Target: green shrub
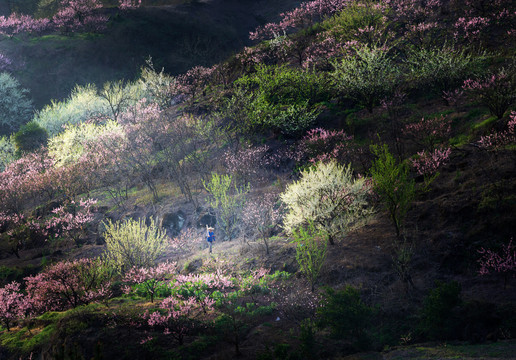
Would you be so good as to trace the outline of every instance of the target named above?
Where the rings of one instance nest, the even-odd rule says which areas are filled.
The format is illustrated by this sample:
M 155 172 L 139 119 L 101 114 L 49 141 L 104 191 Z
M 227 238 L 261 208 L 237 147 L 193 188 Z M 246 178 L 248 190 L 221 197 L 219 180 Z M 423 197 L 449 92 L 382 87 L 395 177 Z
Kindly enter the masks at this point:
M 395 228 L 397 236 L 400 236 L 406 215 L 409 208 L 416 195 L 415 180 L 410 177 L 408 164 L 398 162 L 389 151 L 388 147 L 385 143 L 383 146 L 372 146 L 371 149 L 376 158 L 370 170 L 373 179 L 375 192 L 379 197 L 384 206 L 387 210 Z
M 310 220 L 305 229 L 302 225 L 299 229 L 293 231 L 293 241 L 296 245 L 296 260 L 300 268 L 300 270 L 307 278 L 311 286 L 312 293 L 314 292 L 316 283 L 323 265 L 326 258 L 327 243 L 326 243 L 328 235 L 323 229 L 317 229 Z
M 144 219 L 135 220 L 128 219 L 123 222 L 118 222 L 114 223 L 109 220 L 104 225 L 106 229 L 103 235 L 105 239 L 106 243 L 105 257 L 118 272 L 123 273 L 134 267 L 148 267 L 153 266 L 156 260 L 164 250 L 166 245 L 166 235 L 164 231 L 158 227 L 154 219 L 150 219 L 148 226 Z
M 35 151 L 39 149 L 40 147 L 45 146 L 48 140 L 48 134 L 46 130 L 38 125 L 38 123 L 31 121 L 21 127 L 19 131 L 14 135 L 14 141 L 17 153 L 22 154 Z
M 337 291 L 331 288 L 327 288 L 325 295 L 325 301 L 323 301 L 323 306 L 318 309 L 317 314 L 318 319 L 317 322 L 318 326 L 324 328 L 329 326 L 332 336 L 353 342 L 354 345 L 359 348 L 364 348 L 368 342 L 368 331 L 371 326 L 371 321 L 374 314 L 374 309 L 363 303 L 360 297 L 360 292 L 356 289 L 348 285 L 345 289 Z
M 332 74 L 337 88 L 344 96 L 354 100 L 372 112 L 373 107 L 377 105 L 381 99 L 392 93 L 397 84 L 399 83 L 401 76 L 400 70 L 394 61 L 388 55 L 386 50 L 376 47 L 363 47 L 356 50 L 356 54 L 348 56 L 339 61 L 333 61 L 334 70 Z
M 337 235 L 345 233 L 351 229 L 360 225 L 362 221 L 372 212 L 372 208 L 368 205 L 369 186 L 364 178 L 354 178 L 350 165 L 341 167 L 335 160 L 325 163 L 319 162 L 313 167 L 303 171 L 299 180 L 287 186 L 285 192 L 281 195 L 281 199 L 286 206 L 288 212 L 284 220 L 284 228 L 290 233 L 301 226 L 305 225 L 312 220 L 316 227 L 327 232 L 330 244 L 334 244 L 334 240 Z
M 460 327 L 461 322 L 457 315 L 458 306 L 462 303 L 460 296 L 461 289 L 460 284 L 455 281 L 447 283 L 436 281 L 436 287 L 430 291 L 429 295 L 424 299 L 424 306 L 421 311 L 419 328 L 422 333 L 430 339 L 445 339 L 456 338 Z
M 4 136 L 0 136 L 0 172 L 4 170 L 7 165 L 16 160 L 16 148 L 13 136 L 8 137 Z
M 445 91 L 453 90 L 460 86 L 465 79 L 478 76 L 482 74 L 482 68 L 486 59 L 485 55 L 480 55 L 476 56 L 469 54 L 464 50 L 458 50 L 448 46 L 440 48 L 428 49 L 422 48 L 414 50 L 409 53 L 406 61 L 408 65 L 410 76 L 409 82 L 415 87 L 419 89 L 426 89 L 431 88 L 440 95 Z
M 0 75 L 0 135 L 5 135 L 17 131 L 20 127 L 23 124 L 30 120 L 33 111 L 32 102 L 28 97 L 28 90 L 20 87 L 20 83 L 16 79 L 6 72 L 2 72 Z

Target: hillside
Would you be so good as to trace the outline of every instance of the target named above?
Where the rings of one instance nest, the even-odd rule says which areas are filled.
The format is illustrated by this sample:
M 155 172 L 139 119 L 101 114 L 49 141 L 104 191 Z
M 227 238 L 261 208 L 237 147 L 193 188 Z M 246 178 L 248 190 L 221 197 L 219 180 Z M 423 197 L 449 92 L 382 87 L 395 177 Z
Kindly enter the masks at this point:
M 512 359 L 516 344 L 516 251 L 514 242 L 516 210 L 516 6 L 502 1 L 327 0 L 278 2 L 219 1 L 164 4 L 98 6 L 88 15 L 110 14 L 92 27 L 83 14 L 67 26 L 54 14 L 40 32 L 33 30 L 44 19 L 30 19 L 16 30 L 0 20 L 0 31 L 16 33 L 0 43 L 7 56 L 25 58 L 23 70 L 6 63 L 0 78 L 10 103 L 0 101 L 0 132 L 0 142 L 0 359 L 457 359 Z M 21 88 L 28 85 L 44 107 L 26 124 L 30 104 Z M 47 71 L 58 57 L 57 72 Z M 73 33 L 61 33 L 71 25 Z

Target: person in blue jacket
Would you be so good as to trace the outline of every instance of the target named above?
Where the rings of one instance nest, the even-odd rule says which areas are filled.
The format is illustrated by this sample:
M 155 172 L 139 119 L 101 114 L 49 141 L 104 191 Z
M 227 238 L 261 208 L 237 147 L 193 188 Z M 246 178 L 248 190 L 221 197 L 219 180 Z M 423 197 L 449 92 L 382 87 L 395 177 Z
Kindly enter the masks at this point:
M 215 242 L 215 236 L 214 231 L 215 229 L 211 227 L 208 227 L 208 225 L 206 225 L 206 239 L 209 245 L 209 253 L 212 253 L 212 244 L 214 240 Z

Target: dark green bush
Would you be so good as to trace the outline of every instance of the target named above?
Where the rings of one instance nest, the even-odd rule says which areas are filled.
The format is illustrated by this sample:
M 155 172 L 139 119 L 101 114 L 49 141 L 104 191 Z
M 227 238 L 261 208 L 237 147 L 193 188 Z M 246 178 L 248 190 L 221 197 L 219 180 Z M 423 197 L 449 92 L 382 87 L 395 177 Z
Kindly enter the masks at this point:
M 345 289 L 337 291 L 331 288 L 326 288 L 325 300 L 322 307 L 317 312 L 318 321 L 317 325 L 322 328 L 330 327 L 332 336 L 345 340 L 351 341 L 356 348 L 363 349 L 369 345 L 369 339 L 368 332 L 371 326 L 371 321 L 375 310 L 363 303 L 360 297 L 360 291 L 348 285 Z
M 46 145 L 48 138 L 48 132 L 37 123 L 32 121 L 21 127 L 19 131 L 14 135 L 14 140 L 17 152 L 21 154 L 38 150 L 42 146 Z
M 424 299 L 424 306 L 420 314 L 420 318 L 419 329 L 422 334 L 429 339 L 443 340 L 456 337 L 460 332 L 461 322 L 458 315 L 459 307 L 462 302 L 460 297 L 461 287 L 459 283 L 455 281 L 447 283 L 436 281 L 436 287 L 430 291 L 429 295 Z

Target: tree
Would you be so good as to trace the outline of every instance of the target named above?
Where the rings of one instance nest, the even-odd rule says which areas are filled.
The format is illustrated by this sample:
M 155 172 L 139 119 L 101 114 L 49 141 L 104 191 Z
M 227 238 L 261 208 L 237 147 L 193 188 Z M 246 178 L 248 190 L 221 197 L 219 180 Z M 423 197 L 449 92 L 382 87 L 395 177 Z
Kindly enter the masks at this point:
M 32 102 L 28 97 L 28 90 L 21 87 L 19 82 L 9 74 L 3 71 L 0 75 L 0 133 L 5 135 L 18 130 L 20 126 L 27 122 L 31 118 L 33 110 Z
M 215 209 L 217 220 L 217 222 L 221 225 L 224 235 L 230 240 L 236 236 L 237 228 L 245 201 L 245 195 L 249 190 L 249 185 L 239 188 L 235 185 L 232 186 L 233 182 L 232 175 L 219 175 L 216 173 L 212 173 L 212 179 L 208 182 L 203 182 L 204 186 L 211 196 L 210 206 Z
M 31 303 L 29 298 L 21 293 L 20 288 L 20 284 L 16 282 L 13 282 L 0 289 L 0 321 L 7 329 L 9 331 L 12 324 L 20 318 L 22 318 L 31 307 Z
M 109 220 L 104 224 L 106 228 L 104 235 L 106 242 L 105 258 L 113 265 L 118 272 L 124 273 L 135 267 L 149 267 L 153 266 L 157 258 L 165 248 L 166 242 L 166 236 L 164 231 L 156 224 L 155 220 L 151 218 L 147 226 L 145 219 L 134 220 L 128 219 L 122 222 L 118 222 L 114 223 Z
M 415 180 L 410 177 L 409 169 L 406 163 L 398 163 L 394 157 L 389 151 L 388 147 L 385 143 L 383 146 L 372 146 L 371 149 L 376 158 L 370 170 L 373 180 L 374 190 L 387 210 L 395 228 L 397 237 L 399 237 L 405 218 L 407 211 L 415 197 L 416 193 Z
M 506 289 L 507 281 L 510 273 L 516 272 L 516 251 L 515 247 L 512 243 L 512 238 L 508 244 L 502 246 L 501 251 L 497 252 L 490 249 L 480 248 L 479 253 L 483 255 L 478 261 L 481 267 L 479 271 L 479 275 L 485 275 L 493 272 L 502 273 L 504 276 L 504 289 Z
M 341 166 L 334 160 L 324 163 L 320 162 L 308 169 L 301 172 L 301 179 L 287 186 L 285 191 L 280 197 L 285 204 L 288 212 L 284 220 L 284 227 L 289 233 L 311 221 L 319 228 L 327 232 L 330 244 L 334 246 L 335 236 L 344 233 L 357 226 L 372 212 L 372 208 L 368 205 L 368 199 L 370 192 L 370 187 L 366 178 L 355 178 L 352 173 L 351 166 Z

